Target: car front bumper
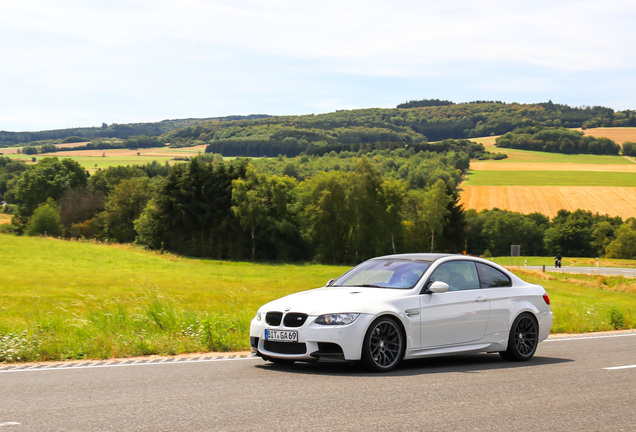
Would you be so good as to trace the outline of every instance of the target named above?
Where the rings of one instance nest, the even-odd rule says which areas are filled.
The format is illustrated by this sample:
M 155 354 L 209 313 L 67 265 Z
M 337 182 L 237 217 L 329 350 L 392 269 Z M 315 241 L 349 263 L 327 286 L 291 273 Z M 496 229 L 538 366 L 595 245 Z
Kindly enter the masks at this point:
M 253 319 L 250 328 L 250 342 L 253 354 L 262 357 L 295 361 L 336 361 L 340 360 L 351 361 L 360 360 L 365 333 L 374 316 L 367 314 L 360 314 L 353 323 L 346 325 L 320 325 L 315 323 L 316 316 L 309 316 L 302 326 L 294 328 L 282 326 L 269 326 L 264 320 Z M 265 330 L 298 331 L 298 338 L 296 342 L 273 342 L 265 339 Z

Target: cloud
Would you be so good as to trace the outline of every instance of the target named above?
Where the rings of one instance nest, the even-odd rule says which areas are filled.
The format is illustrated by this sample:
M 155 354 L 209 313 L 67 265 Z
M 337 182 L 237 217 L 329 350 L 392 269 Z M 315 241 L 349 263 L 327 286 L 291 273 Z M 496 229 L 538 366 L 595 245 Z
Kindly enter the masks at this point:
M 5 101 L 0 107 L 0 129 L 7 129 L 16 113 L 36 109 L 42 112 L 67 111 L 68 119 L 80 112 L 93 113 L 96 121 L 135 121 L 139 118 L 218 115 L 253 112 L 301 113 L 311 109 L 333 110 L 366 103 L 377 93 L 379 105 L 393 94 L 397 101 L 429 96 L 423 92 L 488 96 L 488 91 L 513 98 L 519 95 L 567 94 L 578 84 L 587 87 L 597 79 L 611 79 L 612 74 L 634 74 L 636 4 L 630 1 L 550 0 L 459 0 L 444 2 L 425 0 L 332 0 L 314 1 L 280 0 L 263 1 L 251 0 L 115 0 L 106 2 L 89 0 L 26 0 L 4 4 L 0 22 L 0 54 L 8 65 L 0 70 L 0 93 Z M 608 88 L 606 101 L 615 100 L 616 88 Z M 354 82 L 373 84 L 364 88 Z M 624 100 L 625 87 L 619 96 Z

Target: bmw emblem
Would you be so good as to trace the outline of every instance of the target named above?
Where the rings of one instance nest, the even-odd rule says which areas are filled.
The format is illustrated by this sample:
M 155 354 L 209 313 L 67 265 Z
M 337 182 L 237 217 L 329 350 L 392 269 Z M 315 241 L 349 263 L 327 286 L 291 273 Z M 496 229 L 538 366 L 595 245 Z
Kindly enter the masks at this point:
M 291 307 L 287 307 L 285 310 L 285 312 L 289 312 L 291 309 Z

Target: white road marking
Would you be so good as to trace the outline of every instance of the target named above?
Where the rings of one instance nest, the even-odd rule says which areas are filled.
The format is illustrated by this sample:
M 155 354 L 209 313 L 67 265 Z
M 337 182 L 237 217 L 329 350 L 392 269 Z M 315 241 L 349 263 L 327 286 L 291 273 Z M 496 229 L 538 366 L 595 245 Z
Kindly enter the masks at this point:
M 2 422 L 4 423 L 0 423 L 0 427 L 9 426 L 16 426 L 21 424 L 17 422 Z
M 623 369 L 636 368 L 636 365 L 627 365 L 625 366 L 607 367 L 606 367 L 602 369 L 609 370 L 619 370 Z
M 6 367 L 0 367 L 0 373 L 15 372 L 24 372 L 47 371 L 101 368 L 131 366 L 141 366 L 194 363 L 216 362 L 260 359 L 260 357 L 252 356 L 228 356 L 230 357 L 212 358 L 206 357 L 202 358 L 198 357 L 184 358 L 170 358 L 155 360 L 147 360 L 133 361 L 124 359 L 111 361 L 110 360 L 98 361 L 100 360 L 89 361 L 85 364 L 77 365 L 77 363 L 61 364 L 48 364 L 23 367 L 19 365 Z M 553 342 L 590 339 L 636 336 L 636 332 L 630 332 L 628 333 L 592 335 L 588 334 L 582 335 L 555 336 L 545 340 L 544 342 Z M 636 367 L 636 365 L 632 366 L 622 366 L 619 368 L 627 368 Z M 5 423 L 0 423 L 1 427 Z
M 95 364 L 78 365 L 72 364 L 44 365 L 25 368 L 4 369 L 0 369 L 0 373 L 19 372 L 51 371 L 85 369 L 102 368 L 116 367 L 139 366 L 166 365 L 214 362 L 231 361 L 260 359 L 261 357 L 251 356 L 249 357 L 211 358 L 186 358 L 180 359 L 168 358 L 164 360 L 154 361 L 145 361 L 133 362 L 125 360 L 116 361 L 105 364 L 102 362 L 95 361 Z
M 574 340 L 591 339 L 596 339 L 618 337 L 623 337 L 636 336 L 636 332 L 632 332 L 628 333 L 613 334 L 599 335 L 576 335 L 560 336 L 550 337 L 543 342 L 564 341 Z

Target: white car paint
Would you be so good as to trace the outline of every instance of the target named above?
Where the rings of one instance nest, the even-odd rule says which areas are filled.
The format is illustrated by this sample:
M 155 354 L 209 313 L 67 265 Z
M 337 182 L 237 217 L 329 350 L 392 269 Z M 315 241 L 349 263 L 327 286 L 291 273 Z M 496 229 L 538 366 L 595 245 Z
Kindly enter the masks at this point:
M 369 361 L 363 354 L 365 338 L 375 320 L 381 317 L 391 317 L 401 328 L 404 336 L 401 357 L 408 359 L 462 352 L 503 352 L 510 349 L 508 342 L 513 321 L 525 312 L 538 324 L 536 344 L 547 338 L 552 324 L 552 313 L 549 305 L 544 300 L 545 291 L 541 286 L 528 284 L 504 268 L 487 260 L 459 255 L 417 254 L 404 254 L 374 258 L 380 260 L 403 262 L 430 261 L 430 265 L 412 288 L 381 288 L 354 286 L 330 286 L 297 293 L 275 300 L 261 307 L 251 324 L 250 337 L 253 353 L 273 361 L 307 361 L 324 360 Z M 426 289 L 432 281 L 430 276 L 444 263 L 447 270 L 459 261 L 481 263 L 494 268 L 508 277 L 512 286 L 483 288 L 477 286 L 481 279 L 468 284 L 468 288 L 434 293 Z M 281 352 L 289 349 L 300 350 L 301 346 L 293 346 L 278 342 L 265 344 L 265 330 L 281 330 L 298 331 L 298 344 L 305 344 L 306 350 L 294 353 Z M 267 312 L 296 313 L 307 314 L 307 320 L 299 327 L 286 327 L 282 322 L 278 325 L 268 325 L 265 320 Z M 321 314 L 358 313 L 358 319 L 347 325 L 322 325 L 315 322 Z M 336 285 L 355 271 L 357 267 L 334 281 Z M 448 284 L 441 284 L 441 291 L 448 289 Z M 331 352 L 337 344 L 341 351 Z M 396 365 L 391 364 L 387 371 Z M 526 336 L 520 331 L 521 338 Z

